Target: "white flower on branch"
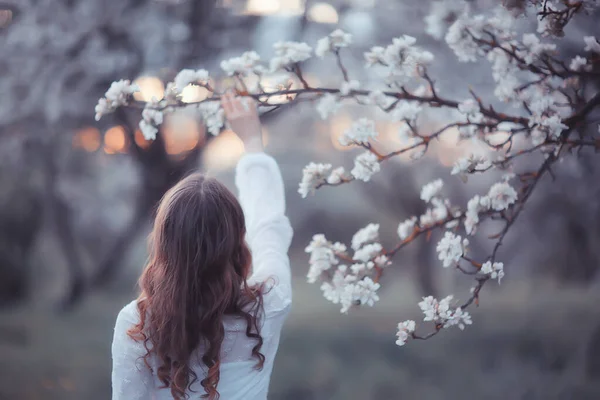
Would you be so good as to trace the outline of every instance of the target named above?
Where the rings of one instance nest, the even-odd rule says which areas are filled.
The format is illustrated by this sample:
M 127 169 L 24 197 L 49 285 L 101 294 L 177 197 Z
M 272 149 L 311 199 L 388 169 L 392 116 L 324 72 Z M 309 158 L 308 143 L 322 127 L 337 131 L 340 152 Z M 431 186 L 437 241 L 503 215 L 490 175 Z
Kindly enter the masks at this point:
M 489 275 L 491 279 L 497 279 L 499 284 L 501 283 L 501 279 L 505 276 L 504 275 L 503 263 L 499 262 L 495 262 L 487 261 L 481 267 L 480 272 L 484 274 Z
M 379 224 L 370 223 L 365 227 L 361 229 L 354 234 L 352 238 L 351 244 L 351 248 L 356 251 L 357 250 L 367 243 L 377 241 L 379 237 Z
M 424 185 L 421 190 L 420 198 L 427 203 L 431 202 L 433 198 L 438 196 L 441 191 L 443 187 L 443 182 L 441 179 L 437 179 Z
M 99 99 L 98 103 L 95 108 L 95 117 L 96 121 L 100 120 L 102 116 L 112 112 L 121 106 L 124 106 L 128 104 L 132 97 L 133 93 L 138 92 L 139 88 L 136 84 L 132 84 L 129 80 L 118 80 L 120 81 L 113 82 L 105 94 L 104 98 Z
M 377 156 L 373 152 L 367 151 L 360 155 L 355 158 L 354 162 L 354 166 L 351 172 L 352 176 L 367 183 L 369 181 L 372 175 L 380 171 L 381 167 Z
M 522 40 L 523 48 L 517 51 L 516 54 L 525 61 L 526 64 L 530 65 L 543 54 L 546 53 L 551 52 L 556 50 L 556 45 L 549 43 L 542 43 L 539 39 L 535 34 L 530 33 L 528 34 L 524 34 Z
M 351 80 L 349 81 L 344 81 L 341 86 L 340 89 L 340 95 L 344 96 L 348 96 L 349 95 L 354 91 L 359 89 L 360 87 L 360 82 L 356 80 Z
M 428 208 L 424 214 L 419 217 L 419 223 L 421 227 L 426 227 L 434 224 L 447 218 L 448 214 L 449 201 L 444 201 L 438 198 L 432 198 L 431 201 L 433 208 Z
M 345 170 L 342 166 L 337 168 L 330 172 L 332 173 L 327 177 L 327 183 L 331 185 L 335 185 L 340 183 L 344 180 L 348 179 L 345 175 Z
M 365 58 L 367 61 L 367 66 L 380 65 L 385 67 L 385 73 L 388 83 L 392 83 L 401 85 L 407 82 L 416 75 L 418 66 L 425 66 L 430 64 L 434 58 L 433 54 L 414 45 L 417 42 L 415 38 L 404 34 L 402 37 L 394 38 L 392 44 L 385 48 L 378 46 L 372 48 L 369 52 L 365 53 Z
M 206 101 L 198 104 L 198 109 L 202 117 L 204 124 L 211 135 L 218 135 L 223 127 L 225 122 L 224 115 L 224 111 L 218 101 Z
M 431 9 L 429 14 L 424 20 L 426 25 L 425 29 L 426 33 L 439 40 L 443 38 L 450 23 L 452 23 L 463 13 L 469 11 L 469 4 L 463 0 L 444 0 L 442 1 L 433 1 L 431 4 Z
M 376 257 L 375 256 L 374 263 L 375 265 L 381 268 L 387 267 L 387 266 L 391 264 L 391 263 L 386 255 L 380 255 Z
M 326 182 L 327 178 L 326 176 L 332 168 L 331 164 L 324 164 L 311 162 L 303 169 L 302 174 L 303 172 L 301 183 L 300 181 L 298 192 L 303 198 L 306 198 L 308 194 L 315 190 L 318 186 Z
M 205 85 L 209 79 L 209 75 L 207 71 L 203 69 L 194 70 L 190 69 L 182 69 L 176 76 L 173 82 L 174 86 L 173 89 L 180 93 L 189 85 L 192 84 Z
M 405 320 L 407 321 L 400 322 L 397 327 L 398 331 L 396 335 L 397 335 L 398 339 L 397 338 L 396 343 L 399 347 L 405 345 L 407 341 L 411 336 L 411 334 L 415 331 L 416 327 L 415 321 L 411 320 Z
M 310 267 L 307 276 L 308 283 L 314 283 L 320 277 L 322 273 L 330 269 L 333 265 L 337 265 L 338 261 L 334 250 L 336 246 L 331 244 L 322 233 L 314 235 L 310 244 L 306 247 L 305 252 L 310 254 Z M 338 250 L 342 250 L 339 247 L 338 245 Z
M 140 120 L 139 127 L 143 135 L 146 140 L 154 140 L 158 131 L 157 127 L 163 123 L 163 114 L 161 111 L 147 108 L 145 108 L 142 113 L 142 120 Z
M 584 38 L 584 42 L 585 44 L 584 51 L 591 52 L 600 53 L 600 42 L 593 36 L 587 36 L 585 37 Z
M 275 56 L 271 59 L 270 64 L 271 72 L 275 72 L 280 69 L 288 67 L 292 65 L 306 60 L 310 58 L 312 54 L 312 48 L 307 44 L 303 42 L 287 42 L 279 41 L 274 44 Z
M 422 107 L 416 102 L 404 101 L 400 101 L 393 109 L 390 114 L 392 121 L 398 122 L 399 121 L 406 121 L 410 123 L 414 123 L 422 110 Z
M 496 48 L 487 53 L 487 58 L 492 64 L 492 75 L 494 80 L 497 84 L 494 93 L 497 98 L 503 101 L 509 101 L 515 98 L 518 93 L 516 89 L 520 86 L 520 82 L 516 75 L 518 69 L 514 62 L 514 60 L 501 49 Z
M 333 51 L 337 51 L 342 48 L 347 47 L 352 43 L 352 35 L 341 30 L 341 29 L 337 29 L 331 33 L 327 36 L 319 39 L 315 48 L 315 54 L 319 57 L 323 58 L 327 52 Z
M 357 261 L 361 261 L 366 263 L 372 259 L 382 251 L 382 245 L 379 243 L 370 243 L 372 244 L 367 244 L 354 252 L 353 260 Z
M 351 283 L 346 286 L 345 296 L 343 296 L 341 301 L 342 307 L 341 312 L 346 313 L 352 305 L 367 305 L 372 307 L 379 300 L 379 296 L 377 295 L 377 291 L 380 287 L 380 283 L 375 283 L 370 277 L 366 277 L 354 283 Z
M 450 303 L 453 299 L 454 296 L 450 295 L 439 301 L 435 297 L 431 296 L 424 297 L 422 301 L 418 303 L 419 308 L 421 309 L 424 314 L 424 321 L 442 322 L 446 320 L 450 315 Z
M 401 240 L 404 240 L 408 238 L 413 232 L 416 222 L 417 218 L 414 216 L 399 224 L 398 229 L 398 235 Z
M 445 36 L 445 40 L 447 44 L 453 51 L 460 62 L 475 62 L 479 54 L 480 56 L 483 52 L 479 45 L 475 41 L 474 37 L 479 37 L 485 24 L 484 16 L 470 17 L 467 13 L 458 18 L 449 28 Z
M 374 90 L 369 93 L 365 99 L 365 103 L 376 106 L 384 110 L 386 110 L 394 103 L 394 99 L 386 94 L 379 90 Z
M 347 269 L 348 269 L 346 265 L 340 265 L 335 271 L 332 278 L 330 282 L 323 282 L 320 288 L 323 292 L 324 298 L 330 301 L 334 304 L 338 304 L 341 302 L 346 290 L 347 285 L 355 281 L 357 276 L 347 274 Z
M 464 223 L 467 234 L 472 235 L 475 233 L 477 225 L 479 222 L 479 213 L 490 210 L 491 204 L 490 198 L 486 196 L 475 195 L 472 199 L 470 199 L 467 205 L 467 210 L 465 214 L 465 218 Z
M 572 59 L 569 65 L 569 68 L 574 71 L 580 71 L 584 69 L 584 68 L 587 64 L 587 59 L 578 55 Z
M 241 56 L 231 58 L 227 60 L 223 60 L 220 64 L 221 68 L 228 76 L 232 76 L 238 74 L 244 76 L 246 76 L 255 71 L 260 62 L 260 56 L 254 51 L 244 52 Z
M 327 119 L 331 115 L 335 114 L 341 108 L 341 104 L 337 96 L 331 93 L 327 93 L 322 95 L 319 100 L 317 104 L 316 108 L 320 115 L 322 119 Z
M 339 143 L 344 146 L 347 146 L 351 144 L 367 144 L 370 139 L 374 139 L 379 135 L 375 128 L 375 121 L 365 118 L 361 118 L 353 123 L 351 127 L 342 134 L 338 139 Z
M 439 242 L 436 248 L 439 260 L 441 260 L 444 268 L 457 264 L 465 253 L 469 242 L 467 239 L 462 239 L 462 237 L 451 232 L 447 231 L 444 236 Z
M 490 207 L 494 210 L 498 211 L 502 211 L 506 209 L 511 205 L 515 203 L 517 199 L 517 193 L 511 185 L 506 182 L 500 182 L 493 185 L 488 192 L 488 196 L 490 200 Z
M 476 155 L 472 154 L 468 157 L 463 157 L 459 159 L 455 162 L 451 172 L 452 175 L 460 175 L 466 182 L 467 175 L 479 171 L 484 171 L 488 169 L 492 164 L 487 158 L 482 155 Z
M 447 313 L 449 314 L 444 324 L 444 329 L 453 326 L 458 326 L 460 330 L 464 330 L 465 326 L 472 324 L 472 320 L 470 315 L 467 311 L 463 311 L 462 307 L 457 307 L 453 312 Z

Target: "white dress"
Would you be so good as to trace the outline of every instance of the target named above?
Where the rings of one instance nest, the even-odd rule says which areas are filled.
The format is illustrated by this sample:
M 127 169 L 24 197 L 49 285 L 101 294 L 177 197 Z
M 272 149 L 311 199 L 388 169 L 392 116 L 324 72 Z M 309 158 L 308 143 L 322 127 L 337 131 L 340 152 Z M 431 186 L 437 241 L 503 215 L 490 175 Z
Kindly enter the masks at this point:
M 221 400 L 233 400 L 238 399 L 253 400 L 266 399 L 273 365 L 279 342 L 281 329 L 291 307 L 291 273 L 287 254 L 293 232 L 288 219 L 285 215 L 285 203 L 283 181 L 277 164 L 274 159 L 263 153 L 251 153 L 244 156 L 237 165 L 235 182 L 239 192 L 239 200 L 245 214 L 247 229 L 247 241 L 252 252 L 253 270 L 248 284 L 266 281 L 275 283 L 264 296 L 265 317 L 262 321 L 261 334 L 264 340 L 261 352 L 265 357 L 264 368 L 260 371 L 254 369 L 257 360 L 250 352 L 256 342 L 245 335 L 246 323 L 229 317 L 224 323 L 226 332 L 221 351 L 220 380 L 218 386 Z M 135 300 L 122 309 L 117 318 L 112 347 L 113 368 L 112 373 L 113 400 L 163 400 L 172 399 L 169 389 L 158 389 L 163 385 L 145 365 L 142 358 L 146 353 L 142 344 L 131 339 L 126 331 L 140 320 Z M 192 387 L 189 399 L 200 399 L 205 392 L 199 382 L 206 376 L 206 366 L 197 364 L 193 368 L 199 379 Z M 150 364 L 154 367 L 157 360 L 151 360 Z

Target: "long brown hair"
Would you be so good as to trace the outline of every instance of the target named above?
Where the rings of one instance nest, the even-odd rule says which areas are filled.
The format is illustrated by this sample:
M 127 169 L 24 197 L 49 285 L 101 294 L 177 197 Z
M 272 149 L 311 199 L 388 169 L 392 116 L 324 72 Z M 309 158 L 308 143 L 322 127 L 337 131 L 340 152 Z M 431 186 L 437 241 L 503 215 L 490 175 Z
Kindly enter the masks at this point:
M 186 392 L 198 378 L 191 366 L 195 352 L 202 344 L 201 361 L 209 370 L 201 383 L 209 399 L 219 399 L 217 387 L 220 375 L 220 351 L 224 336 L 223 318 L 226 314 L 241 317 L 247 322 L 246 335 L 256 341 L 251 353 L 257 360 L 256 368 L 263 368 L 264 357 L 260 350 L 263 343 L 258 322 L 263 306 L 262 287 L 249 287 L 246 280 L 251 264 L 251 254 L 245 242 L 245 224 L 243 211 L 235 196 L 222 184 L 215 179 L 195 173 L 182 180 L 165 194 L 158 208 L 153 230 L 150 236 L 150 259 L 139 281 L 141 293 L 138 299 L 140 322 L 128 331 L 129 336 L 144 344 L 147 352 L 144 358 L 146 366 L 152 370 L 149 357 L 155 354 L 157 362 L 155 373 L 165 388 L 169 388 L 174 399 L 181 400 L 190 397 Z

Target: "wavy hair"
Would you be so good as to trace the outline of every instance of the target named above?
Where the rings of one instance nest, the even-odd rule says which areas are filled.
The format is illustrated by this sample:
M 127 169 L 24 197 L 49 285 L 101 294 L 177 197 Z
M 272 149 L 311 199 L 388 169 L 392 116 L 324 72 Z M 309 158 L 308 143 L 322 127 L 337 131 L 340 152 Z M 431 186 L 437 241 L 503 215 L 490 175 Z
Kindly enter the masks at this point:
M 156 356 L 155 373 L 165 389 L 169 387 L 174 400 L 189 399 L 188 390 L 199 378 L 190 366 L 195 353 L 200 355 L 202 363 L 208 368 L 207 376 L 200 381 L 205 393 L 203 397 L 211 400 L 220 398 L 217 389 L 220 376 L 220 352 L 224 337 L 223 316 L 235 316 L 243 318 L 247 322 L 246 336 L 257 341 L 251 352 L 257 360 L 256 369 L 262 369 L 265 358 L 260 351 L 263 343 L 258 321 L 263 310 L 262 286 L 249 287 L 246 280 L 251 264 L 251 254 L 245 242 L 246 231 L 243 211 L 235 196 L 222 184 L 215 179 L 196 173 L 185 178 L 166 193 L 160 203 L 150 238 L 150 258 L 139 280 L 141 291 L 138 302 L 140 321 L 128 331 L 130 337 L 144 344 L 146 351 L 144 362 L 151 371 L 150 356 Z M 201 345 L 201 354 L 196 353 Z

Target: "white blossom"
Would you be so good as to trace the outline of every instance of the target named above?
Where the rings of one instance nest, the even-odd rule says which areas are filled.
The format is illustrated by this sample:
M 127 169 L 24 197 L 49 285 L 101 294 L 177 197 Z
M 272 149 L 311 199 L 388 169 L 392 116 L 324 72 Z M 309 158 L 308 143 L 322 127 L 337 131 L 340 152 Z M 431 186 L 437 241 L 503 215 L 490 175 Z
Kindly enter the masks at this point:
M 221 68 L 228 76 L 232 76 L 238 74 L 245 76 L 254 71 L 259 64 L 260 60 L 260 56 L 254 51 L 244 52 L 241 56 L 231 58 L 227 60 L 223 60 L 220 64 Z
M 359 249 L 354 252 L 353 260 L 357 261 L 361 261 L 365 263 L 372 259 L 382 251 L 382 245 L 378 243 L 371 243 L 365 245 Z
M 490 189 L 487 196 L 489 197 L 490 201 L 490 207 L 497 211 L 501 211 L 507 209 L 511 205 L 515 203 L 517 199 L 517 193 L 508 182 L 500 182 L 493 185 Z
M 600 42 L 593 36 L 585 36 L 584 39 L 585 44 L 584 51 L 591 52 L 600 53 Z
M 340 89 L 340 95 L 344 96 L 348 96 L 349 95 L 354 91 L 359 89 L 360 87 L 360 82 L 356 80 L 351 80 L 349 81 L 344 81 L 341 86 Z
M 457 160 L 454 164 L 451 173 L 453 175 L 460 175 L 466 178 L 466 174 L 471 174 L 477 171 L 485 171 L 491 166 L 491 162 L 484 155 L 478 155 L 472 154 L 468 157 L 463 157 Z
M 458 263 L 465 253 L 468 243 L 468 239 L 462 239 L 461 236 L 453 234 L 452 232 L 447 231 L 444 236 L 439 242 L 436 248 L 439 260 L 441 260 L 445 268 Z
M 480 272 L 484 274 L 489 275 L 491 279 L 498 279 L 498 283 L 501 284 L 501 280 L 504 276 L 504 268 L 503 263 L 499 262 L 495 262 L 487 261 L 481 267 Z
M 299 185 L 298 193 L 304 198 L 306 198 L 308 194 L 316 189 L 320 184 L 324 183 L 327 179 L 326 175 L 328 174 L 332 167 L 331 164 L 324 164 L 312 162 L 305 166 L 302 172 L 303 174 L 302 179 Z
M 524 60 L 527 65 L 532 64 L 541 55 L 545 53 L 551 52 L 556 50 L 556 45 L 549 43 L 541 43 L 537 35 L 530 33 L 523 35 L 522 43 L 524 47 L 515 53 Z
M 190 69 L 184 69 L 179 72 L 176 76 L 173 82 L 174 84 L 174 88 L 179 94 L 190 84 L 196 84 L 205 85 L 209 78 L 209 75 L 207 71 L 203 69 L 194 70 Z
M 416 222 L 416 217 L 412 217 L 399 224 L 398 229 L 398 235 L 401 240 L 404 240 L 408 238 L 412 233 L 414 229 Z
M 341 48 L 348 47 L 352 42 L 352 35 L 341 30 L 341 29 L 337 29 L 327 36 L 318 40 L 317 45 L 315 49 L 315 53 L 317 56 L 322 58 L 327 52 L 332 51 L 337 51 Z
M 418 303 L 419 308 L 421 309 L 424 314 L 424 321 L 428 321 L 441 322 L 446 321 L 450 317 L 452 312 L 450 308 L 450 303 L 453 299 L 453 295 L 450 295 L 439 301 L 435 297 L 431 296 L 424 297 L 422 301 Z
M 587 59 L 578 55 L 574 58 L 572 59 L 570 63 L 569 68 L 574 71 L 581 71 L 585 67 L 587 63 Z
M 336 256 L 331 244 L 322 233 L 314 235 L 310 244 L 306 247 L 305 252 L 310 254 L 310 262 L 309 260 L 310 267 L 307 276 L 307 281 L 310 283 L 314 283 L 321 275 L 325 271 L 329 270 L 334 265 L 338 263 Z
M 468 121 L 474 123 L 480 123 L 483 121 L 484 117 L 480 110 L 479 104 L 473 99 L 468 99 L 458 104 L 458 111 L 467 118 Z
M 454 311 L 450 312 L 444 324 L 444 328 L 446 328 L 457 325 L 459 329 L 464 330 L 465 326 L 472 324 L 472 320 L 470 314 L 466 311 L 464 311 L 461 307 L 457 307 Z
M 386 255 L 380 255 L 376 257 L 375 256 L 374 262 L 378 267 L 382 268 L 386 267 L 391 264 L 391 263 Z
M 104 115 L 112 112 L 120 106 L 127 105 L 133 93 L 138 92 L 139 88 L 136 84 L 132 84 L 129 80 L 120 80 L 112 83 L 108 90 L 106 92 L 104 98 L 99 99 L 98 103 L 95 108 L 95 119 L 98 121 Z
M 394 99 L 392 97 L 385 95 L 385 93 L 379 90 L 374 90 L 369 93 L 364 101 L 368 104 L 380 107 L 382 109 L 386 110 L 394 103 Z
M 445 41 L 455 54 L 460 62 L 472 62 L 476 61 L 478 55 L 482 55 L 482 50 L 473 37 L 479 38 L 486 21 L 483 16 L 471 17 L 467 14 L 464 14 L 453 23 L 448 30 L 445 36 Z
M 357 179 L 367 182 L 369 181 L 372 175 L 380 171 L 381 168 L 379 162 L 378 158 L 373 152 L 367 151 L 360 155 L 355 158 L 354 165 L 353 169 L 351 170 L 351 174 Z
M 354 282 L 346 284 L 340 297 L 341 311 L 343 313 L 347 313 L 350 308 L 354 305 L 365 305 L 373 306 L 375 302 L 379 300 L 377 293 L 376 293 L 380 286 L 380 284 L 373 282 L 371 278 L 365 277 L 364 279 Z
M 320 115 L 322 119 L 327 119 L 331 115 L 335 114 L 341 107 L 341 103 L 339 102 L 338 97 L 330 93 L 325 93 L 327 94 L 322 95 L 319 100 L 317 104 L 316 108 Z
M 398 338 L 396 342 L 397 346 L 403 346 L 411 336 L 411 334 L 415 331 L 416 327 L 415 321 L 411 320 L 405 320 L 407 321 L 400 322 L 397 327 L 398 331 L 396 334 Z
M 338 167 L 331 171 L 330 175 L 327 178 L 327 183 L 333 185 L 334 185 L 341 183 L 344 179 L 348 179 L 345 175 L 345 169 L 342 167 Z
M 450 23 L 454 22 L 460 14 L 467 12 L 469 8 L 469 4 L 463 0 L 445 0 L 441 1 L 432 1 L 429 15 L 424 18 L 426 26 L 424 31 L 436 39 L 442 39 Z
M 342 134 L 338 139 L 339 143 L 344 146 L 347 146 L 354 143 L 357 144 L 364 144 L 368 143 L 369 139 L 373 139 L 377 137 L 378 133 L 375 128 L 375 121 L 365 118 L 361 118 L 353 123 L 351 127 Z
M 479 213 L 486 211 L 490 209 L 491 203 L 490 198 L 486 196 L 475 195 L 472 199 L 470 199 L 467 205 L 467 210 L 465 214 L 465 219 L 464 223 L 467 234 L 471 235 L 475 233 L 477 225 L 479 222 Z
M 390 114 L 392 120 L 396 122 L 405 120 L 413 124 L 422 110 L 422 108 L 417 102 L 401 101 L 393 109 Z
M 145 108 L 142 113 L 142 118 L 139 123 L 139 127 L 143 135 L 146 140 L 154 140 L 158 131 L 157 127 L 163 123 L 163 114 L 161 111 L 153 109 Z
M 312 49 L 308 44 L 301 42 L 287 42 L 279 41 L 274 44 L 275 56 L 271 59 L 270 64 L 271 73 L 278 70 L 306 60 L 310 58 L 312 54 Z
M 356 280 L 356 276 L 347 274 L 347 265 L 339 265 L 335 270 L 332 278 L 330 282 L 322 282 L 321 289 L 325 298 L 330 301 L 334 304 L 338 304 L 343 301 L 345 294 L 347 285 L 350 284 Z
M 385 48 L 378 46 L 372 48 L 369 52 L 365 53 L 365 58 L 367 61 L 367 66 L 379 65 L 383 66 L 388 83 L 403 84 L 407 82 L 414 77 L 418 66 L 424 66 L 430 64 L 434 58 L 433 54 L 415 45 L 416 38 L 406 35 L 401 36 L 403 37 L 394 38 L 391 44 Z
M 351 243 L 351 248 L 356 251 L 364 245 L 364 244 L 378 240 L 379 236 L 379 224 L 370 223 L 365 227 L 356 232 L 353 236 Z
M 440 178 L 424 185 L 421 190 L 420 198 L 428 204 L 433 198 L 438 196 L 440 192 L 443 187 L 443 182 Z
M 431 201 L 433 208 L 428 208 L 424 214 L 420 216 L 419 221 L 420 226 L 423 227 L 435 224 L 437 222 L 442 221 L 447 218 L 448 214 L 448 209 L 449 203 L 438 198 L 432 198 Z
M 224 125 L 225 121 L 225 117 L 223 109 L 218 101 L 204 101 L 198 105 L 198 109 L 202 117 L 204 123 L 209 133 L 215 136 L 219 134 Z

